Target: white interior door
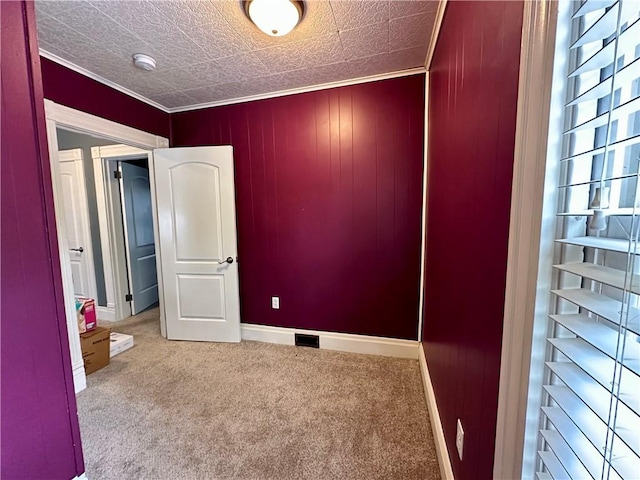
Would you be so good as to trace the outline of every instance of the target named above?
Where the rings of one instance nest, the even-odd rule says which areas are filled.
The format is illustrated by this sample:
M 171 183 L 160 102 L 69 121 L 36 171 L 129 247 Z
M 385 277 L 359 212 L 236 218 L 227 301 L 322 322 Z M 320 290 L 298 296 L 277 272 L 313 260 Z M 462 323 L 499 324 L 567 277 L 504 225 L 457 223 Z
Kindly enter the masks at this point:
M 158 224 L 160 260 L 167 338 L 177 340 L 240 342 L 240 324 L 233 161 L 233 151 L 231 146 L 155 149 L 153 163 Z
M 71 266 L 74 290 L 75 295 L 96 298 L 97 292 L 92 253 L 89 221 L 82 152 L 81 148 L 58 152 L 60 183 L 62 194 L 62 200 L 67 233 L 68 247 L 70 254 Z
M 129 290 L 132 297 L 131 303 L 132 315 L 137 314 L 158 302 L 158 289 L 152 208 L 148 168 L 145 168 L 125 162 L 119 162 L 121 201 L 124 222 L 124 232 L 129 282 Z

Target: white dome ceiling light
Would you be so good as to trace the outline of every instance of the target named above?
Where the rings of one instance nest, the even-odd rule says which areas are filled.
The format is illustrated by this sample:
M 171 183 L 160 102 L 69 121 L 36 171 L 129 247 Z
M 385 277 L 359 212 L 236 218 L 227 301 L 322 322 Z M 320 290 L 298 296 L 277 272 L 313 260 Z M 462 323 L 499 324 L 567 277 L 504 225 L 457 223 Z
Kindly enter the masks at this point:
M 246 14 L 253 23 L 262 31 L 268 35 L 277 37 L 286 35 L 292 31 L 299 23 L 302 19 L 304 14 L 304 2 L 300 1 L 286 0 L 251 0 L 243 2 Z
M 133 62 L 135 67 L 148 71 L 153 71 L 156 67 L 156 62 L 154 58 L 148 55 L 144 54 L 133 54 Z

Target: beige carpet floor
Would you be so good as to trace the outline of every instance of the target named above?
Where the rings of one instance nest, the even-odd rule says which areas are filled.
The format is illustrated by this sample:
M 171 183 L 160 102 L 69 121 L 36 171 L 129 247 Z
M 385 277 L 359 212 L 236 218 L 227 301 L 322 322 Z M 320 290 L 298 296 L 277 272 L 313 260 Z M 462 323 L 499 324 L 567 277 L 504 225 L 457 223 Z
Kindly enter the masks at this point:
M 431 479 L 440 478 L 417 361 L 252 342 L 229 344 L 167 341 L 160 337 L 158 311 L 154 309 L 114 325 L 116 331 L 134 335 L 137 346 L 113 358 L 110 365 L 88 376 L 88 387 L 77 396 L 86 471 L 89 480 L 160 479 L 245 479 L 249 480 L 292 479 Z

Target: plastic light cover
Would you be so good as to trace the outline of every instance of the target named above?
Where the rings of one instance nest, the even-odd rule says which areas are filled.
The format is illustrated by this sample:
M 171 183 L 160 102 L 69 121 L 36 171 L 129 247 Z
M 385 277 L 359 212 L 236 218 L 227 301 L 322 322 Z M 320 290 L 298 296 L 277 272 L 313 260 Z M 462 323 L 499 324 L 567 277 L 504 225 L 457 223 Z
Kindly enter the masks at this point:
M 300 13 L 297 7 L 289 0 L 253 0 L 249 5 L 248 12 L 251 19 L 260 30 L 271 36 L 284 36 L 293 30 L 300 20 Z

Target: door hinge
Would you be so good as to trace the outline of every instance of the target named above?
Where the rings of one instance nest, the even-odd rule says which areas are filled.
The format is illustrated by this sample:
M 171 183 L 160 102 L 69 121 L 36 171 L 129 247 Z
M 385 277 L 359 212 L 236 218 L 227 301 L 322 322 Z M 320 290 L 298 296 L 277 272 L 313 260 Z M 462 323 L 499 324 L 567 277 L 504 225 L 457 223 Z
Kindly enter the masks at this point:
M 126 294 L 125 299 L 126 302 L 130 302 L 133 301 L 133 297 L 132 294 Z
M 114 170 L 114 178 L 117 179 L 121 179 L 122 177 L 122 175 L 120 171 L 116 170 L 115 172 Z

